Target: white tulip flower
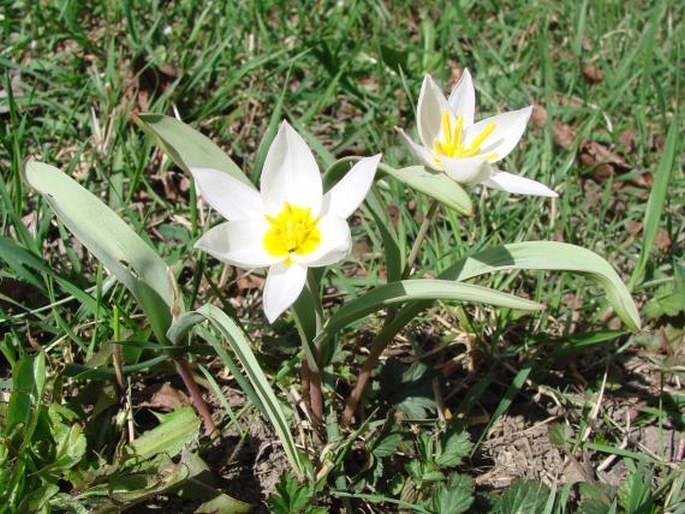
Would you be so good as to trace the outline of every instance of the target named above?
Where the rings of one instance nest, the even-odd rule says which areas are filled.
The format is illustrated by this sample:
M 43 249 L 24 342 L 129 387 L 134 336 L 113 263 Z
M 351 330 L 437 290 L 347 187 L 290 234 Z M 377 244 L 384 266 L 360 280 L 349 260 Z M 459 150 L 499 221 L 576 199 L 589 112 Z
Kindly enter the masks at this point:
M 272 322 L 296 301 L 306 282 L 307 268 L 330 265 L 343 259 L 351 247 L 351 233 L 346 219 L 358 208 L 371 187 L 381 155 L 360 159 L 337 184 L 324 195 L 320 172 L 311 151 L 303 139 L 287 122 L 283 121 L 266 157 L 260 181 L 260 191 L 219 170 L 207 168 L 190 168 L 200 195 L 228 221 L 209 230 L 197 241 L 196 246 L 218 259 L 241 268 L 269 267 L 263 295 L 263 308 L 268 321 Z
M 514 148 L 521 138 L 532 111 L 532 106 L 494 116 L 474 123 L 475 103 L 475 93 L 470 72 L 466 69 L 447 100 L 432 78 L 426 73 L 422 86 L 417 106 L 418 129 L 421 145 L 417 144 L 401 129 L 397 129 L 403 137 L 410 149 L 423 164 L 431 168 L 443 171 L 455 181 L 469 186 L 482 185 L 495 189 L 522 194 L 557 197 L 557 193 L 539 182 L 499 170 L 492 166 L 506 157 Z

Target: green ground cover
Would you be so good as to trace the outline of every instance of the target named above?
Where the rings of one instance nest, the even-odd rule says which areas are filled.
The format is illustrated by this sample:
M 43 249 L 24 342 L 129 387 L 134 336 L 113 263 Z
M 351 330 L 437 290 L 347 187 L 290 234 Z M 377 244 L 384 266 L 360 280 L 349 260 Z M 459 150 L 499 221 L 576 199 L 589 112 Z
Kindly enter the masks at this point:
M 186 512 L 379 512 L 685 512 L 684 433 L 685 295 L 681 88 L 685 27 L 680 2 L 444 2 L 416 7 L 413 2 L 105 2 L 0 0 L 0 442 L 0 512 L 148 512 L 160 507 Z M 590 249 L 608 261 L 627 284 L 640 311 L 643 329 L 631 332 L 615 313 L 604 290 L 584 274 L 537 271 L 493 273 L 477 283 L 545 304 L 546 311 L 532 312 L 440 301 L 420 312 L 390 341 L 350 426 L 335 424 L 376 335 L 384 329 L 384 313 L 376 313 L 343 328 L 323 372 L 328 433 L 319 434 L 308 417 L 300 381 L 302 352 L 294 318 L 286 314 L 269 326 L 261 311 L 264 272 L 229 267 L 193 248 L 195 241 L 221 218 L 199 199 L 192 179 L 163 152 L 141 126 L 141 113 L 175 115 L 219 145 L 255 184 L 279 122 L 286 118 L 307 141 L 324 171 L 339 158 L 383 152 L 383 161 L 394 168 L 416 164 L 394 128 L 402 127 L 416 137 L 416 102 L 424 75 L 429 72 L 447 93 L 467 66 L 473 75 L 477 93 L 477 119 L 534 104 L 527 133 L 502 167 L 546 184 L 560 194 L 556 199 L 472 190 L 473 217 L 442 206 L 434 214 L 411 277 L 433 279 L 460 259 L 502 244 L 539 240 L 564 242 Z M 24 178 L 24 163 L 32 158 L 62 169 L 115 212 L 169 264 L 189 311 L 209 302 L 218 307 L 183 350 L 160 341 L 133 295 L 82 244 Z M 370 200 L 350 219 L 355 245 L 345 261 L 330 268 L 322 280 L 324 310 L 331 313 L 388 278 L 384 223 L 395 228 L 400 255 L 407 256 L 432 200 L 386 175 L 379 175 Z M 186 359 L 219 429 L 217 438 L 207 437 L 176 372 L 179 358 Z M 284 419 L 279 433 L 239 352 L 253 353 Z M 241 328 L 249 338 L 228 343 Z M 213 330 L 235 324 L 236 332 Z

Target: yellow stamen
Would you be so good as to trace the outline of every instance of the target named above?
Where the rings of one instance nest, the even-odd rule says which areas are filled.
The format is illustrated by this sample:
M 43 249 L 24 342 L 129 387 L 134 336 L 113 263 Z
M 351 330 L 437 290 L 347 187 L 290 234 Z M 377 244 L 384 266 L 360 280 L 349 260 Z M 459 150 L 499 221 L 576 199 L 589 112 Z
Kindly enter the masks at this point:
M 445 156 L 450 158 L 455 157 L 463 158 L 476 156 L 481 153 L 480 147 L 496 128 L 496 122 L 489 122 L 477 136 L 473 140 L 467 148 L 463 142 L 464 115 L 460 115 L 452 128 L 452 118 L 449 111 L 443 111 L 441 117 L 441 134 L 433 141 L 433 150 L 435 154 Z M 496 154 L 490 153 L 483 158 L 490 160 L 496 158 Z M 437 156 L 435 159 L 436 164 L 440 164 L 440 160 Z
M 321 233 L 318 226 L 319 218 L 311 217 L 311 209 L 285 203 L 282 211 L 274 217 L 264 216 L 270 225 L 263 239 L 264 247 L 269 254 L 279 257 L 286 257 L 285 264 L 292 264 L 291 254 L 306 255 L 315 250 L 321 244 Z
M 451 145 L 452 139 L 452 135 L 451 122 L 449 112 L 443 111 L 441 118 L 442 130 L 444 141 L 444 145 Z
M 489 122 L 484 128 L 480 134 L 473 140 L 470 146 L 470 150 L 477 150 L 489 135 L 495 130 L 496 126 L 496 122 Z
M 453 146 L 458 149 L 461 145 L 462 135 L 463 131 L 464 117 L 465 116 L 461 115 L 457 118 L 457 122 L 454 131 L 454 137 Z

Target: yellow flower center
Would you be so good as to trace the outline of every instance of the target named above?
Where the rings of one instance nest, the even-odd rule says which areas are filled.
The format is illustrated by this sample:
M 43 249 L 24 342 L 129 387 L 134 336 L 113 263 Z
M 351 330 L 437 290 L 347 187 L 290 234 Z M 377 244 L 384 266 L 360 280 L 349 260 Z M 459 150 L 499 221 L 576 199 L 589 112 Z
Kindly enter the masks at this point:
M 282 211 L 274 217 L 265 216 L 269 226 L 262 243 L 269 254 L 279 257 L 286 257 L 286 262 L 290 262 L 290 254 L 305 255 L 315 250 L 321 243 L 321 233 L 318 226 L 319 218 L 312 217 L 310 208 L 305 208 L 285 202 Z
M 452 127 L 452 115 L 447 111 L 443 111 L 441 119 L 441 133 L 435 140 L 433 146 L 434 153 L 440 155 L 451 158 L 455 157 L 460 158 L 466 158 L 480 155 L 481 151 L 480 147 L 496 128 L 496 122 L 491 122 L 487 123 L 481 132 L 472 140 L 467 147 L 463 138 L 463 132 L 464 118 L 462 114 L 457 118 L 456 123 Z M 484 159 L 491 160 L 497 157 L 497 153 L 491 153 L 483 156 Z M 439 165 L 439 161 L 436 156 L 436 161 Z

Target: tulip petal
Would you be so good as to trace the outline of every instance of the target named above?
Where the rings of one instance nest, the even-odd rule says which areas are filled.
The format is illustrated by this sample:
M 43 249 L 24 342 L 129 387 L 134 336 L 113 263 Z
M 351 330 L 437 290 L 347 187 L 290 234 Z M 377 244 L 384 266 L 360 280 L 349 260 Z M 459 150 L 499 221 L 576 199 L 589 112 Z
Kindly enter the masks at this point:
M 434 141 L 440 134 L 442 113 L 451 111 L 448 102 L 438 85 L 434 82 L 430 75 L 426 74 L 422 86 L 419 97 L 417 109 L 417 122 L 420 138 L 423 146 L 432 147 Z
M 205 251 L 217 259 L 242 268 L 249 268 L 269 266 L 283 260 L 283 257 L 273 256 L 266 251 L 263 241 L 265 233 L 268 228 L 268 222 L 262 218 L 255 219 L 230 221 L 219 225 L 209 230 L 195 243 L 195 247 Z
M 276 215 L 283 209 L 286 202 L 298 206 L 311 209 L 312 216 L 318 216 L 321 207 L 322 197 L 322 183 L 319 168 L 310 149 L 302 138 L 287 122 L 283 121 L 267 153 L 261 177 L 261 192 L 266 211 L 271 215 Z
M 442 168 L 435 158 L 435 154 L 431 150 L 416 143 L 400 128 L 396 127 L 397 131 L 404 140 L 405 143 L 413 154 L 426 166 L 430 167 L 431 169 L 442 170 Z
M 372 185 L 376 170 L 381 158 L 381 153 L 374 156 L 364 158 L 355 164 L 340 181 L 324 195 L 321 216 L 333 215 L 343 219 L 347 219 L 359 206 L 363 201 Z
M 318 226 L 322 239 L 318 247 L 310 253 L 303 255 L 291 254 L 291 259 L 295 262 L 308 266 L 315 267 L 330 265 L 343 259 L 348 253 L 352 243 L 350 230 L 347 221 L 343 218 L 334 215 L 325 216 L 319 221 Z
M 482 120 L 464 130 L 465 143 L 468 147 L 474 139 L 483 132 L 487 125 L 494 123 L 496 127 L 480 145 L 480 153 L 486 155 L 491 154 L 495 154 L 490 160 L 490 162 L 498 162 L 508 155 L 516 146 L 524 133 L 526 126 L 532 112 L 532 106 L 518 110 L 504 113 Z
M 464 118 L 464 127 L 473 126 L 475 110 L 475 90 L 470 72 L 465 67 L 459 80 L 453 89 L 449 97 L 448 102 L 455 117 L 462 115 Z
M 231 220 L 249 219 L 262 215 L 264 210 L 260 193 L 257 189 L 238 180 L 227 173 L 213 168 L 195 168 L 191 167 L 190 170 L 195 181 L 198 192 L 205 201 L 225 218 Z
M 440 157 L 439 159 L 444 170 L 447 175 L 458 183 L 471 186 L 477 185 L 487 178 L 491 173 L 491 169 L 489 163 L 480 156 L 466 158 L 452 158 Z
M 482 185 L 495 189 L 512 193 L 530 195 L 552 197 L 558 197 L 557 193 L 543 184 L 534 180 L 519 176 L 510 173 L 499 171 L 495 171 L 487 179 L 482 182 Z
M 293 304 L 300 294 L 305 284 L 307 271 L 306 267 L 295 264 L 278 263 L 271 266 L 266 279 L 263 296 L 263 309 L 269 323 L 273 323 L 287 308 Z

